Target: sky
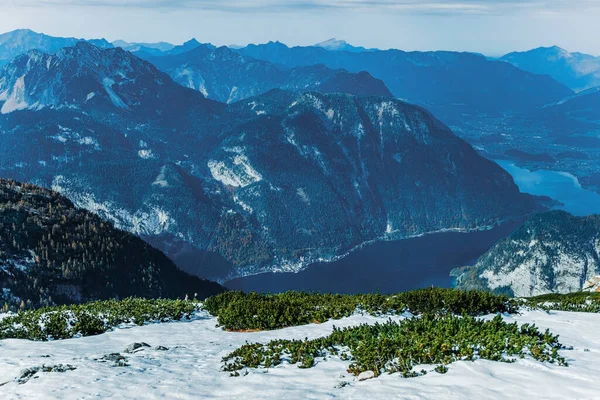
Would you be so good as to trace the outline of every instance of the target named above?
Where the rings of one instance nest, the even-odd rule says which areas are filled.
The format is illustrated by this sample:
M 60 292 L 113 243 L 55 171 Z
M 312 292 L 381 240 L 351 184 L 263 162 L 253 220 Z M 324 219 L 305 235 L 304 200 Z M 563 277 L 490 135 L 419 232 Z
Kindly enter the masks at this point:
M 0 0 L 0 32 L 26 27 L 49 35 L 147 42 L 166 41 L 178 44 L 191 38 L 219 45 L 258 43 L 278 40 L 289 45 L 309 45 L 331 38 L 344 39 L 355 45 L 385 49 L 392 48 L 407 50 L 451 50 L 479 52 L 491 56 L 543 46 L 557 45 L 566 49 L 600 55 L 600 0 L 309 0 Z

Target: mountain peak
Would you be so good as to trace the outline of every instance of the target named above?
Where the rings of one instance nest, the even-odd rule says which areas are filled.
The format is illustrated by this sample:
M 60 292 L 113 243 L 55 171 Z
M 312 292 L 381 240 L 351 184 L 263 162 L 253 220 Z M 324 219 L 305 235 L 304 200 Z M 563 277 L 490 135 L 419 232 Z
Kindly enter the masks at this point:
M 338 40 L 335 38 L 330 38 L 330 39 L 320 42 L 314 45 L 315 47 L 334 48 L 338 48 L 347 46 L 348 44 L 349 43 L 344 40 Z
M 4 102 L 0 111 L 4 114 L 20 110 L 38 110 L 44 108 L 88 108 L 93 106 L 97 109 L 119 109 L 123 110 L 148 108 L 150 110 L 177 86 L 165 75 L 161 73 L 153 66 L 121 48 L 101 49 L 85 41 L 79 41 L 72 46 L 63 48 L 53 55 L 35 49 L 20 57 L 16 58 L 4 68 L 0 88 Z
M 197 46 L 201 44 L 201 43 L 194 38 L 191 39 L 183 43 L 183 46 L 188 46 L 195 45 Z
M 313 45 L 313 47 L 317 47 L 325 49 L 332 51 L 338 51 L 361 52 L 372 51 L 375 49 L 367 49 L 363 47 L 358 46 L 354 46 L 350 44 L 344 40 L 339 40 L 335 38 L 332 38 L 325 41 Z

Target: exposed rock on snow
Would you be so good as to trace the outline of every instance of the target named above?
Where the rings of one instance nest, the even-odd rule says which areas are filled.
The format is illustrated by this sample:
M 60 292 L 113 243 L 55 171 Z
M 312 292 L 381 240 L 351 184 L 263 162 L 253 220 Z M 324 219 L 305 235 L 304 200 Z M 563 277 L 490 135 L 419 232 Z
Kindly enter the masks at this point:
M 32 367 L 23 369 L 20 373 L 16 380 L 17 384 L 22 384 L 27 383 L 31 379 L 35 377 L 40 372 L 63 372 L 72 371 L 76 369 L 77 367 L 67 364 L 58 364 L 56 365 L 45 365 Z
M 363 381 L 374 378 L 375 377 L 375 373 L 372 371 L 365 371 L 361 373 L 360 373 L 357 378 L 357 381 Z
M 139 343 L 137 342 L 129 345 L 124 351 L 126 353 L 135 353 L 144 350 L 144 348 L 148 348 L 152 346 L 144 342 Z

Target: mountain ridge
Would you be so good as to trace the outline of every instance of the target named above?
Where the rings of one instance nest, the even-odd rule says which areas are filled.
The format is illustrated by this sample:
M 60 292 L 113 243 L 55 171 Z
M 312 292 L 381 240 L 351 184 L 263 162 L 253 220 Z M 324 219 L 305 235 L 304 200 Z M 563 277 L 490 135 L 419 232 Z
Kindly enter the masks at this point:
M 541 47 L 526 51 L 509 53 L 501 57 L 500 60 L 510 63 L 524 70 L 539 74 L 547 75 L 564 84 L 576 91 L 582 91 L 593 87 L 600 86 L 600 57 L 596 57 L 591 55 L 577 52 L 570 52 L 557 46 Z
M 190 51 L 169 55 L 165 54 L 153 57 L 145 54 L 137 54 L 154 65 L 159 69 L 167 73 L 179 84 L 199 91 L 208 98 L 227 103 L 235 102 L 264 93 L 272 89 L 280 89 L 296 91 L 319 91 L 327 93 L 342 92 L 353 94 L 393 97 L 391 93 L 382 81 L 375 79 L 365 71 L 355 74 L 342 70 L 332 70 L 323 65 L 287 68 L 265 61 L 243 56 L 226 47 L 215 48 L 200 44 Z

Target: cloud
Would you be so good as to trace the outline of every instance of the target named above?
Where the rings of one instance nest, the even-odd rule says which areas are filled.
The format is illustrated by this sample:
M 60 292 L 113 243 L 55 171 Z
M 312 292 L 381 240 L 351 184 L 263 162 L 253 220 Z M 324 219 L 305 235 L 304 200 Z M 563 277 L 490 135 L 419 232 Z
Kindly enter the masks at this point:
M 76 7 L 138 8 L 142 9 L 171 10 L 193 9 L 232 12 L 273 12 L 307 10 L 349 10 L 395 12 L 407 14 L 467 14 L 506 15 L 522 12 L 551 13 L 572 9 L 574 0 L 7 0 L 14 7 L 37 7 L 44 6 L 59 7 L 63 6 Z M 600 8 L 598 0 L 577 0 L 577 6 L 579 10 Z

